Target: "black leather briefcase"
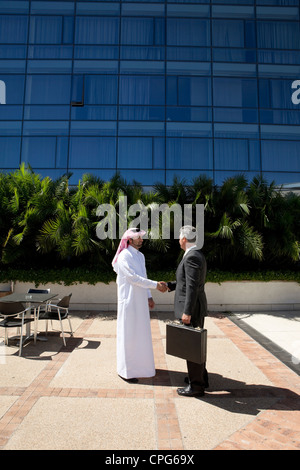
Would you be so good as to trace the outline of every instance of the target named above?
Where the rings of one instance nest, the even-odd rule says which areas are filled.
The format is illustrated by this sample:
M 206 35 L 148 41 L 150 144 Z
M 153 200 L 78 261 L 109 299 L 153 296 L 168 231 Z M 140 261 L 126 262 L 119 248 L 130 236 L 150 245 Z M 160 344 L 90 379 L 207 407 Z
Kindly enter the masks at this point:
M 207 345 L 207 329 L 194 328 L 180 323 L 169 323 L 166 327 L 166 353 L 198 364 L 206 363 Z

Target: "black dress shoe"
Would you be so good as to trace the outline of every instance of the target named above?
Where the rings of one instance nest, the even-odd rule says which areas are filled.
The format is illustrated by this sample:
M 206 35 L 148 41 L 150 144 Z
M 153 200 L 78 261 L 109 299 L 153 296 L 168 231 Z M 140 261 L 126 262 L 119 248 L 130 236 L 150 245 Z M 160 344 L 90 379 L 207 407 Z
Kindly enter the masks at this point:
M 185 377 L 184 382 L 187 384 L 189 384 L 189 378 L 187 377 Z M 205 388 L 209 388 L 209 384 L 207 381 L 205 384 Z
M 189 384 L 187 387 L 183 388 L 178 388 L 177 391 L 178 395 L 182 396 L 191 397 L 204 396 L 205 393 L 204 390 L 193 390 L 191 386 Z

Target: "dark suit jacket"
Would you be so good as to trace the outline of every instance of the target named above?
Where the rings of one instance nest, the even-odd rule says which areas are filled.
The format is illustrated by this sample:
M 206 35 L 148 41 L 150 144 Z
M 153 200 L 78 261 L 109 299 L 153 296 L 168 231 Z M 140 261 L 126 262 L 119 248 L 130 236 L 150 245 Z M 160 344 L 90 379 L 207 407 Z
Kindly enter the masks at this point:
M 183 313 L 191 316 L 191 324 L 195 327 L 203 327 L 204 322 L 204 318 L 207 314 L 207 301 L 204 287 L 207 267 L 205 258 L 202 252 L 194 248 L 192 248 L 183 258 L 178 266 L 176 273 L 176 282 L 167 283 L 171 291 L 175 289 L 175 297 L 174 301 L 175 317 L 181 319 Z

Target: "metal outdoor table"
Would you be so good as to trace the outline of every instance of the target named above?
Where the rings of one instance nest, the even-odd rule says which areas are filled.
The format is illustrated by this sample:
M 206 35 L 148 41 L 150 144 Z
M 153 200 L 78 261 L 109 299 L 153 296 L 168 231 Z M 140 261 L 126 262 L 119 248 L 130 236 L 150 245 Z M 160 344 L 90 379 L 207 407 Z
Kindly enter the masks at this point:
M 31 308 L 32 303 L 36 303 L 41 304 L 46 302 L 51 299 L 55 298 L 59 294 L 55 294 L 47 293 L 48 294 L 40 293 L 13 293 L 8 295 L 1 298 L 1 302 L 19 302 L 26 303 L 26 308 Z M 26 336 L 25 340 L 31 339 L 30 330 L 30 321 L 26 325 Z M 31 310 L 28 310 L 26 316 L 30 317 L 31 313 Z M 36 339 L 42 339 L 41 337 Z

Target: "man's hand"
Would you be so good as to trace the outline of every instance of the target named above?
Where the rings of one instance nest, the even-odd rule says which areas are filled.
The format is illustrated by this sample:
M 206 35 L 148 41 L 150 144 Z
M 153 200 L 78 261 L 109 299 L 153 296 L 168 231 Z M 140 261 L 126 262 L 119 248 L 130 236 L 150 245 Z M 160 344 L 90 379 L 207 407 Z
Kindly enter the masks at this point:
M 153 309 L 155 307 L 155 303 L 152 297 L 148 298 L 148 304 L 150 309 Z
M 184 313 L 183 312 L 182 317 L 181 319 L 184 324 L 189 325 L 191 322 L 191 315 L 187 315 Z
M 167 286 L 166 282 L 162 281 L 158 281 L 160 282 L 157 282 L 157 289 L 161 292 L 166 292 L 167 290 Z

